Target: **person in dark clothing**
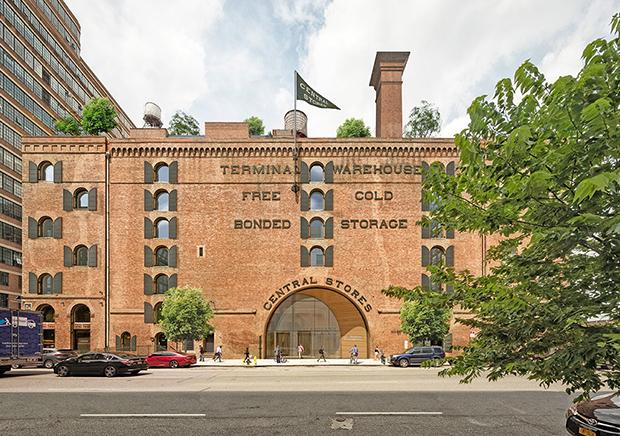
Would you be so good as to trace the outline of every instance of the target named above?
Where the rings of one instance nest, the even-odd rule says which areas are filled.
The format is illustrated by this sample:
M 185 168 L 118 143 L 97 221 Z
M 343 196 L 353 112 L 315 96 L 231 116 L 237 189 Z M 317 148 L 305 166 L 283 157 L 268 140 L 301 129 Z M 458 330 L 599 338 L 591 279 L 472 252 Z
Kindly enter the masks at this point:
M 324 348 L 325 347 L 321 346 L 318 352 L 319 352 L 319 358 L 317 360 L 318 363 L 321 359 L 325 362 L 326 362 L 326 358 L 324 352 Z
M 250 356 L 249 347 L 246 347 L 246 349 L 244 353 L 244 363 L 247 365 L 249 365 L 251 362 Z

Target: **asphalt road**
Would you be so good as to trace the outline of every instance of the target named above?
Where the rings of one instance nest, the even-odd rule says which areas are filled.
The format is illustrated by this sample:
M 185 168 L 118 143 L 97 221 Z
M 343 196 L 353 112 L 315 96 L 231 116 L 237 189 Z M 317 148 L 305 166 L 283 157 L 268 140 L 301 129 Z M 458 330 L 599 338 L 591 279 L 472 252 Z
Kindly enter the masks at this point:
M 336 369 L 290 368 L 286 371 L 243 368 L 217 369 L 190 368 L 174 370 L 151 370 L 148 374 L 110 379 L 94 377 L 59 378 L 43 370 L 20 370 L 0 379 L 0 431 L 2 435 L 173 435 L 183 434 L 280 435 L 331 434 L 460 435 L 564 435 L 564 413 L 571 399 L 558 388 L 549 391 L 538 388 L 528 380 L 514 379 L 497 383 L 477 382 L 473 390 L 458 384 L 458 380 L 437 378 L 434 369 L 340 368 Z M 400 380 L 400 390 L 391 390 L 392 380 Z M 357 381 L 354 390 L 347 389 L 352 379 Z M 371 383 L 377 379 L 384 379 L 386 384 Z M 264 391 L 261 386 L 272 387 Z

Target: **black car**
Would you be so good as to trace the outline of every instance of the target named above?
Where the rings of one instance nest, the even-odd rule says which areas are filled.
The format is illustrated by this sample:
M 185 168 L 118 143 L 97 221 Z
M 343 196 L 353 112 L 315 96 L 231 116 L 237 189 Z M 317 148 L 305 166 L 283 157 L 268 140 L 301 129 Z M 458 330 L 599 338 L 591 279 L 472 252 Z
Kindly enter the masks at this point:
M 620 435 L 620 397 L 612 395 L 604 395 L 574 405 L 570 407 L 567 413 L 566 429 L 571 435 L 580 436 L 615 436 Z
M 401 354 L 392 355 L 390 359 L 390 363 L 395 366 L 406 367 L 416 365 L 422 365 L 423 362 L 431 360 L 440 360 L 445 358 L 445 353 L 441 346 L 427 346 L 423 347 L 414 347 Z
M 70 375 L 104 375 L 107 377 L 113 377 L 119 374 L 136 374 L 143 370 L 147 370 L 148 366 L 144 358 L 126 354 L 98 353 L 88 353 L 65 360 L 54 365 L 54 371 L 57 375 L 62 377 Z

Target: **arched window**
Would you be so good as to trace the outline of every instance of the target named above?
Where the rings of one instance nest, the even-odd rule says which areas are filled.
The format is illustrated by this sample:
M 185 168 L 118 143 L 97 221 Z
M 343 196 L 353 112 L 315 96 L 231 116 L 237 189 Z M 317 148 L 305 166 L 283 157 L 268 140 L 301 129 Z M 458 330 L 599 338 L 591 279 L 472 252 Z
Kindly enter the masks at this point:
M 47 217 L 43 217 L 39 220 L 38 225 L 38 237 L 52 237 L 53 235 L 53 222 L 51 218 Z
M 39 165 L 38 172 L 38 181 L 53 182 L 54 180 L 54 170 L 53 165 L 49 162 L 43 162 Z
M 155 223 L 155 237 L 161 239 L 165 239 L 169 238 L 169 221 L 166 219 L 161 218 L 163 219 L 158 219 Z
M 169 181 L 169 166 L 165 163 L 160 163 L 155 166 L 155 182 L 168 183 Z
M 87 209 L 89 204 L 88 192 L 85 188 L 81 188 L 77 190 L 76 190 L 74 194 L 74 208 L 77 209 Z
M 38 294 L 52 294 L 53 292 L 53 280 L 51 275 L 49 274 L 43 274 L 39 277 L 38 284 Z
M 324 194 L 320 191 L 316 190 L 310 193 L 310 210 L 315 211 L 323 211 L 325 206 Z
M 42 313 L 42 322 L 49 323 L 55 322 L 54 318 L 55 316 L 55 312 L 52 306 L 48 305 L 43 305 L 36 309 Z
M 169 193 L 165 191 L 160 191 L 156 193 L 155 198 L 155 209 L 158 211 L 169 211 Z
M 88 307 L 82 304 L 78 304 L 80 305 L 75 306 L 72 312 L 72 319 L 74 323 L 90 323 L 90 311 Z
M 318 218 L 313 218 L 310 222 L 310 238 L 319 239 L 320 239 L 324 238 L 325 234 L 325 225 L 322 219 Z
M 155 265 L 158 266 L 169 266 L 169 252 L 168 248 L 164 247 L 160 247 L 155 250 Z
M 157 303 L 154 307 L 154 323 L 157 324 L 158 324 L 161 319 L 161 314 L 162 308 L 163 306 L 161 302 L 159 303 Z
M 431 265 L 437 265 L 441 263 L 443 261 L 445 261 L 445 252 L 443 248 L 438 246 L 435 246 L 431 248 L 430 253 L 430 261 Z
M 443 234 L 444 234 L 441 224 L 436 220 L 432 220 L 430 226 L 431 238 L 436 239 L 443 238 Z
M 118 351 L 130 351 L 131 349 L 131 334 L 128 332 L 123 332 L 120 337 L 120 350 Z
M 311 266 L 324 266 L 325 260 L 324 250 L 320 247 L 313 247 L 310 251 L 310 262 Z
M 169 277 L 164 274 L 159 274 L 161 275 L 157 275 L 155 279 L 156 291 L 157 294 L 164 294 L 169 288 Z
M 74 250 L 74 265 L 79 266 L 87 266 L 88 262 L 88 249 L 87 247 L 83 245 L 78 245 Z
M 320 183 L 324 182 L 325 178 L 325 172 L 323 166 L 319 163 L 315 163 L 310 166 L 309 174 L 310 176 L 310 182 L 313 183 Z

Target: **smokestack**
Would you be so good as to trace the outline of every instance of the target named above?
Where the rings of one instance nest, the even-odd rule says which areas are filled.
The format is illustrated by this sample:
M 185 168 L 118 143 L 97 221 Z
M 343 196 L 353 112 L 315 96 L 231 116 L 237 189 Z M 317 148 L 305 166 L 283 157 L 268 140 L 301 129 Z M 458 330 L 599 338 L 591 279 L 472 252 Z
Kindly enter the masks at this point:
M 410 52 L 377 52 L 375 59 L 370 81 L 370 86 L 373 86 L 376 92 L 376 137 L 381 138 L 402 138 L 402 74 L 405 68 Z

